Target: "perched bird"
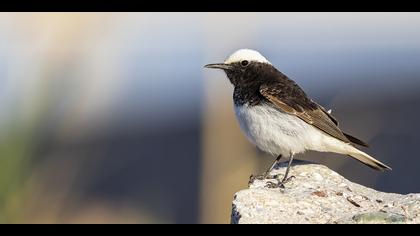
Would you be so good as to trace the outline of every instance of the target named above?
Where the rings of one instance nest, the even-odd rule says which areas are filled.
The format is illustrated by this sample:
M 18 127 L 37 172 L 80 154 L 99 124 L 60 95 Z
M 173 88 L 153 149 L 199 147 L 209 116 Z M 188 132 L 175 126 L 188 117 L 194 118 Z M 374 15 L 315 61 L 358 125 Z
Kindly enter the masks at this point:
M 294 155 L 310 150 L 322 152 L 330 152 L 348 155 L 374 169 L 383 171 L 391 168 L 367 154 L 357 149 L 356 145 L 368 147 L 366 143 L 340 130 L 337 119 L 331 115 L 331 110 L 328 111 L 308 97 L 302 89 L 292 80 L 278 70 L 263 56 L 258 51 L 247 49 L 240 49 L 232 54 L 222 63 L 204 65 L 208 68 L 222 69 L 225 73 L 234 87 L 233 97 L 235 113 L 240 125 L 241 130 L 245 133 L 248 139 L 260 149 L 277 157 L 272 166 L 262 175 L 258 176 L 259 180 L 268 178 L 271 171 L 283 156 L 289 158 L 288 166 L 285 175 L 279 183 L 279 187 L 284 187 L 283 183 L 288 182 L 288 175 Z

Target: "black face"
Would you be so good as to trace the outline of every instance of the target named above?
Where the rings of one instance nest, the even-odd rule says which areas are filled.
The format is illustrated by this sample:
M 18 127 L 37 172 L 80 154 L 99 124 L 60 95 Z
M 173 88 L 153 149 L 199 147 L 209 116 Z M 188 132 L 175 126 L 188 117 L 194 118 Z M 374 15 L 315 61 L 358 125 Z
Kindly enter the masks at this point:
M 271 81 L 276 81 L 280 73 L 280 72 L 271 65 L 270 64 L 252 61 L 239 61 L 241 62 L 232 63 L 229 68 L 224 69 L 230 81 L 234 86 L 234 94 L 233 94 L 235 105 L 242 105 L 246 103 L 253 105 L 256 105 L 266 100 L 259 92 L 261 85 L 267 83 Z
M 230 68 L 224 69 L 231 83 L 236 87 L 249 87 L 258 86 L 266 81 L 271 79 L 275 77 L 278 72 L 272 65 L 265 63 L 256 62 L 252 61 L 244 60 L 230 64 Z
M 272 88 L 272 93 L 283 100 L 288 104 L 301 103 L 297 109 L 307 106 L 312 106 L 313 104 L 300 87 L 293 81 L 283 74 L 270 64 L 253 61 L 242 60 L 234 63 L 226 64 L 222 63 L 216 64 L 211 64 L 204 66 L 207 68 L 215 68 L 224 70 L 231 83 L 234 85 L 234 91 L 233 95 L 234 101 L 237 106 L 246 104 L 257 105 L 262 103 L 270 105 L 274 105 L 260 93 L 261 86 L 270 87 Z

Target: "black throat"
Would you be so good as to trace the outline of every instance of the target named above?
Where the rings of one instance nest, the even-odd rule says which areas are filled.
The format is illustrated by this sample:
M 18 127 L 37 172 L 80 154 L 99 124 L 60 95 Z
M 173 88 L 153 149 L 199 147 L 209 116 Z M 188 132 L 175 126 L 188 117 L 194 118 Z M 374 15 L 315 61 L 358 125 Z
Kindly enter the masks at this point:
M 253 106 L 268 102 L 265 98 L 260 94 L 259 90 L 262 84 L 272 83 L 281 84 L 285 86 L 294 86 L 295 83 L 271 65 L 266 63 L 252 62 L 245 68 L 238 64 L 233 65 L 233 70 L 225 71 L 230 81 L 234 86 L 234 90 L 233 97 L 235 106 L 240 106 L 245 104 Z

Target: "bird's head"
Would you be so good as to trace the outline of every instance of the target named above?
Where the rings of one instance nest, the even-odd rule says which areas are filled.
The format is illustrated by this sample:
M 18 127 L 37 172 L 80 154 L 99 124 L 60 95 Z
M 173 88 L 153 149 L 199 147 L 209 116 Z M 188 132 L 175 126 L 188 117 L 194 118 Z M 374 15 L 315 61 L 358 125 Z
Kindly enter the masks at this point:
M 258 52 L 254 50 L 248 49 L 240 49 L 232 54 L 222 63 L 207 64 L 204 68 L 222 69 L 227 75 L 229 79 L 234 86 L 240 85 L 241 83 L 256 82 L 259 78 L 263 78 L 263 74 L 271 72 L 274 68 L 268 60 Z

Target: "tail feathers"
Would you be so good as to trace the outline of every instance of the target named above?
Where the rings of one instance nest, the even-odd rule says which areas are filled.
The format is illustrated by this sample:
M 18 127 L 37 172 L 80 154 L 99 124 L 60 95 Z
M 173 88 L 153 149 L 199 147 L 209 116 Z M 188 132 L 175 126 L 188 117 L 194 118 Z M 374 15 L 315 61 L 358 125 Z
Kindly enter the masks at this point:
M 369 147 L 369 145 L 363 141 L 360 140 L 348 134 L 344 133 L 343 133 L 350 142 L 366 147 Z
M 392 170 L 390 167 L 379 161 L 367 154 L 355 148 L 352 148 L 352 150 L 348 155 L 352 157 L 370 167 L 377 170 L 383 171 L 388 170 Z

